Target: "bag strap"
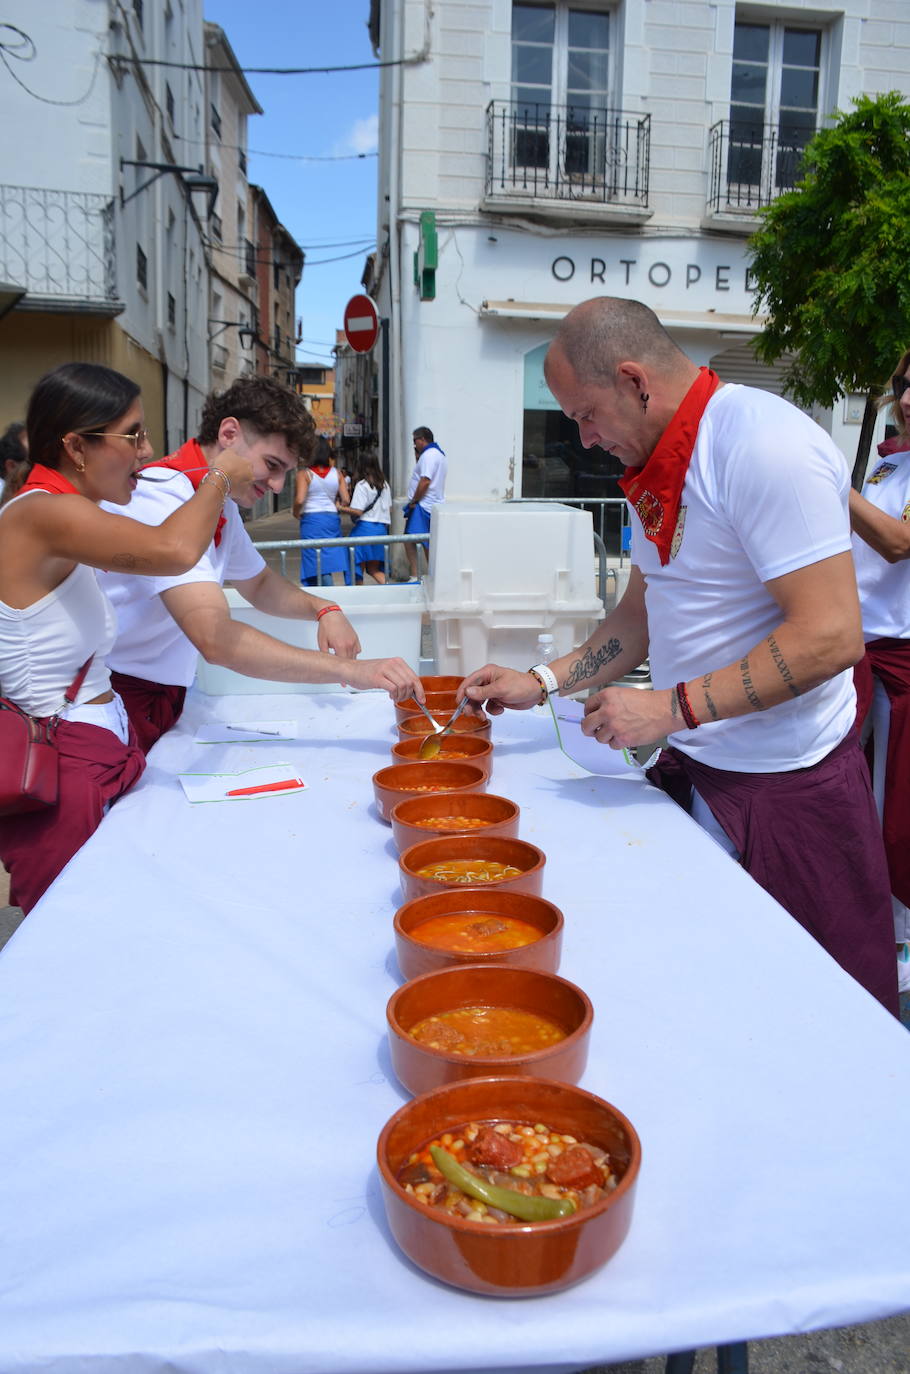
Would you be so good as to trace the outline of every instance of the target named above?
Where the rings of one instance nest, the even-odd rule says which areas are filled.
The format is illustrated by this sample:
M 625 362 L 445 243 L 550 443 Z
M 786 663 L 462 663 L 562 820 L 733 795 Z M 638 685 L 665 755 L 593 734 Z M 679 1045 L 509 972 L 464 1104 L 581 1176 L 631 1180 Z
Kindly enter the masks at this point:
M 380 498 L 384 489 L 384 485 L 376 494 L 372 500 L 360 514 L 360 519 L 371 510 L 376 504 Z
M 94 651 L 78 671 L 76 675 L 64 694 L 64 699 L 66 703 L 71 704 L 74 702 L 82 686 L 86 676 L 95 656 Z

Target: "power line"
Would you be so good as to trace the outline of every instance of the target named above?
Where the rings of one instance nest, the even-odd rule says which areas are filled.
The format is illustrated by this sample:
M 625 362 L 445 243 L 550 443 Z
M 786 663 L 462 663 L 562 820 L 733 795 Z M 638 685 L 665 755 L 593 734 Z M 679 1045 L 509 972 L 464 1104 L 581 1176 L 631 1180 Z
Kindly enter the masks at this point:
M 184 63 L 163 59 L 143 58 L 117 54 L 109 59 L 114 63 L 131 63 L 141 66 L 155 66 L 187 71 L 204 72 L 215 72 L 236 75 L 238 71 L 246 75 L 266 74 L 279 75 L 305 75 L 380 69 L 413 64 L 425 60 L 421 55 L 386 61 L 339 65 L 310 67 L 293 67 L 213 66 L 208 64 Z
M 219 149 L 243 153 L 249 156 L 268 157 L 307 162 L 332 162 L 346 160 L 359 160 L 378 157 L 378 152 L 374 150 L 369 152 L 334 155 L 319 155 L 297 154 L 248 149 L 240 145 L 232 145 L 218 142 Z M 209 147 L 209 140 L 194 139 L 177 133 L 172 136 L 179 141 L 198 146 Z
M 43 103 L 53 106 L 72 107 L 85 103 L 92 93 L 103 54 L 100 48 L 95 54 L 95 59 L 89 84 L 83 95 L 73 100 L 59 100 L 46 97 L 29 88 L 10 65 L 10 58 L 24 62 L 33 62 L 37 56 L 37 48 L 32 38 L 14 25 L 7 23 L 0 23 L 0 35 L 6 30 L 15 35 L 17 41 L 11 42 L 4 38 L 0 37 L 0 60 L 10 76 L 29 96 Z

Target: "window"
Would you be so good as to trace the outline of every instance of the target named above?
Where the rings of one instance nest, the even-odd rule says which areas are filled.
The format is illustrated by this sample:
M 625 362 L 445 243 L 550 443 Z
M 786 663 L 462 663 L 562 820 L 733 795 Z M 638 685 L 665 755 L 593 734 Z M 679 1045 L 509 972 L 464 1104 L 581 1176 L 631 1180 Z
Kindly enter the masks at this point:
M 174 95 L 169 83 L 165 83 L 165 101 L 167 114 L 171 128 L 175 128 L 175 100 Z
M 733 186 L 753 186 L 779 190 L 791 187 L 797 178 L 802 151 L 817 129 L 823 31 L 778 23 L 735 22 L 730 102 L 730 137 L 727 164 L 728 182 Z
M 169 292 L 167 294 L 167 314 L 169 326 L 173 328 L 176 326 L 176 300 L 173 294 Z
M 223 238 L 223 233 L 221 217 L 213 212 L 210 221 L 211 225 L 212 237 L 220 243 Z
M 256 272 L 257 266 L 255 245 L 251 241 L 247 239 L 244 244 L 245 260 L 245 267 L 246 275 L 252 278 L 256 278 Z
M 273 260 L 273 287 L 276 291 L 280 289 L 281 283 L 281 262 L 278 260 Z
M 138 285 L 144 290 L 147 290 L 148 280 L 148 262 L 147 257 L 141 246 L 137 243 L 136 252 L 136 273 Z
M 218 110 L 214 104 L 210 104 L 210 123 L 212 131 L 217 139 L 220 141 L 222 133 L 222 121 Z
M 138 23 L 140 29 L 142 29 L 144 16 L 143 11 L 143 0 L 133 0 L 133 11 Z
M 512 156 L 516 165 L 548 171 L 554 177 L 604 177 L 607 153 L 610 49 L 610 15 L 607 10 L 568 4 L 568 0 L 557 0 L 551 4 L 514 3 L 512 9 L 512 102 L 514 125 Z

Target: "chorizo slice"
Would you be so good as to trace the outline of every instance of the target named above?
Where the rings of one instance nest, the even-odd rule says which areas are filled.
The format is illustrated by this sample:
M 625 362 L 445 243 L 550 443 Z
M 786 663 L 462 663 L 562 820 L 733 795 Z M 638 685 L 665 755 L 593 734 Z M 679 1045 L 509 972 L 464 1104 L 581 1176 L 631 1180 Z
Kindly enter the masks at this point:
M 469 1157 L 473 1164 L 489 1166 L 498 1169 L 507 1170 L 521 1162 L 524 1153 L 521 1145 L 488 1126 L 482 1128 L 470 1148 Z
M 605 1179 L 604 1173 L 587 1149 L 580 1145 L 573 1145 L 550 1162 L 546 1170 L 546 1177 L 555 1185 L 576 1190 L 582 1190 L 592 1185 L 603 1186 Z

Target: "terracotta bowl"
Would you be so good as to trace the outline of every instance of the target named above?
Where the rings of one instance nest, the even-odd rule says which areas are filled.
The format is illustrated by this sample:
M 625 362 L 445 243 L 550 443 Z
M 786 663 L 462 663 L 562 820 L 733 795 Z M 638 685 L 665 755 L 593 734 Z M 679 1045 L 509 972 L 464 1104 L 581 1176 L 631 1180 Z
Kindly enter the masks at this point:
M 531 969 L 475 964 L 428 973 L 401 986 L 387 1003 L 388 1035 L 392 1064 L 399 1081 L 413 1094 L 424 1093 L 448 1082 L 491 1075 L 527 1075 L 574 1083 L 580 1078 L 586 1066 L 593 1009 L 584 991 L 556 975 Z M 565 1038 L 553 1045 L 520 1054 L 469 1055 L 430 1047 L 414 1040 L 408 1032 L 419 1021 L 439 1013 L 472 1006 L 515 1008 L 549 1018 L 565 1032 Z
M 520 811 L 514 802 L 492 794 L 476 793 L 467 798 L 449 794 L 422 794 L 399 803 L 394 807 L 390 817 L 395 843 L 400 851 L 424 840 L 450 834 L 495 835 L 513 838 L 517 836 Z M 458 818 L 480 824 L 429 825 L 420 823 L 433 819 Z
M 419 677 L 426 693 L 457 693 L 464 677 L 449 675 L 429 675 Z
M 443 836 L 412 845 L 400 855 L 399 865 L 404 896 L 407 901 L 432 893 L 466 890 L 469 886 L 486 890 L 503 890 L 541 895 L 543 871 L 546 860 L 543 851 L 526 841 L 481 835 Z M 488 860 L 516 867 L 521 870 L 518 876 L 466 884 L 417 876 L 417 871 L 427 865 L 449 859 Z
M 458 702 L 456 693 L 427 693 L 425 703 L 426 708 L 432 714 L 441 716 L 445 719 L 452 715 L 457 708 Z M 420 714 L 420 708 L 415 699 L 412 697 L 395 704 L 396 722 L 399 723 L 408 716 Z
M 469 762 L 483 769 L 489 778 L 493 759 L 493 743 L 473 735 L 460 734 L 456 737 L 448 735 L 443 742 L 437 761 Z M 415 738 L 408 738 L 393 745 L 391 751 L 393 762 L 398 763 L 418 761 L 418 752 L 421 740 Z
M 482 769 L 470 763 L 458 761 L 426 762 L 393 765 L 377 770 L 372 779 L 377 807 L 382 818 L 388 820 L 393 808 L 398 802 L 417 795 L 425 795 L 420 789 L 430 786 L 443 788 L 440 792 L 426 795 L 440 795 L 451 792 L 461 795 L 486 790 L 487 778 Z
M 451 736 L 459 737 L 463 735 L 491 740 L 491 722 L 488 716 L 463 715 L 456 720 L 449 732 Z M 424 716 L 419 714 L 408 714 L 397 726 L 400 741 L 416 738 L 421 739 L 432 732 L 428 722 Z M 443 713 L 433 715 L 440 725 L 446 725 L 452 713 Z
M 468 965 L 505 965 L 515 968 L 531 968 L 546 972 L 556 972 L 559 965 L 564 920 L 562 913 L 556 906 L 542 898 L 522 893 L 497 890 L 488 892 L 478 888 L 470 888 L 462 892 L 448 891 L 422 897 L 401 906 L 394 919 L 397 958 L 402 973 L 407 980 L 440 969 Z M 540 930 L 540 938 L 530 944 L 514 949 L 487 953 L 459 952 L 424 943 L 414 937 L 420 926 L 432 918 L 459 913 L 466 920 L 507 916 L 524 921 Z
M 471 1292 L 508 1297 L 534 1296 L 562 1290 L 589 1276 L 611 1258 L 623 1242 L 631 1222 L 642 1151 L 637 1133 L 626 1117 L 608 1102 L 576 1087 L 543 1079 L 503 1077 L 466 1080 L 450 1084 L 408 1102 L 389 1120 L 378 1139 L 378 1165 L 389 1226 L 396 1241 L 408 1258 L 434 1277 Z M 608 1151 L 619 1185 L 601 1201 L 566 1218 L 538 1223 L 481 1224 L 437 1213 L 405 1192 L 396 1175 L 412 1153 L 442 1132 L 472 1121 L 514 1120 L 544 1124 Z

